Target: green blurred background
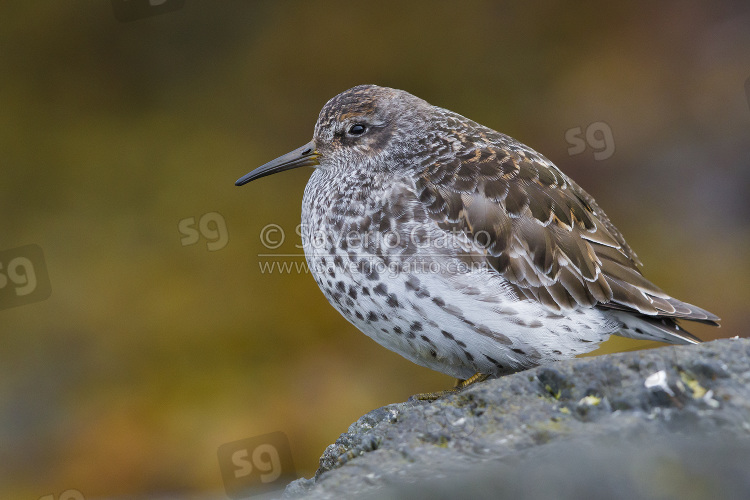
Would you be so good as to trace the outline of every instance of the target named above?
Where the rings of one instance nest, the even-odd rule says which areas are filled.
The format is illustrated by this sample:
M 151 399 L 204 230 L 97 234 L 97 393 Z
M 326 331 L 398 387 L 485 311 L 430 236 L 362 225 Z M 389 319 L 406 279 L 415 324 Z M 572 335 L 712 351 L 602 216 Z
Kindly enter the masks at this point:
M 486 1 L 338 2 L 275 0 L 189 0 L 177 11 L 130 22 L 116 21 L 111 2 L 101 0 L 3 2 L 0 13 L 0 252 L 34 243 L 43 250 L 52 290 L 50 298 L 0 312 L 0 498 L 33 498 L 74 488 L 86 496 L 223 495 L 216 448 L 225 443 L 281 430 L 288 436 L 298 474 L 310 477 L 324 448 L 365 412 L 416 393 L 447 388 L 454 380 L 412 364 L 375 344 L 337 314 L 306 273 L 261 273 L 259 253 L 297 253 L 301 197 L 309 172 L 297 169 L 236 189 L 234 181 L 249 170 L 309 141 L 319 109 L 331 96 L 360 83 L 398 87 L 513 136 L 540 151 L 594 195 L 645 263 L 644 273 L 667 292 L 721 315 L 723 327 L 691 327 L 703 339 L 747 334 L 750 294 L 750 103 L 744 89 L 750 74 L 750 8 L 745 1 L 587 3 L 551 0 L 510 4 Z M 592 147 L 570 156 L 566 131 L 603 121 L 612 132 L 610 157 L 597 161 Z M 276 250 L 265 249 L 259 235 L 269 223 L 283 228 L 287 240 Z M 208 224 L 195 244 L 179 224 L 198 228 L 202 216 L 216 212 L 227 230 Z M 653 346 L 621 339 L 607 343 L 600 352 Z M 209 251 L 213 228 L 221 231 L 220 249 Z M 304 262 L 300 257 L 274 260 Z

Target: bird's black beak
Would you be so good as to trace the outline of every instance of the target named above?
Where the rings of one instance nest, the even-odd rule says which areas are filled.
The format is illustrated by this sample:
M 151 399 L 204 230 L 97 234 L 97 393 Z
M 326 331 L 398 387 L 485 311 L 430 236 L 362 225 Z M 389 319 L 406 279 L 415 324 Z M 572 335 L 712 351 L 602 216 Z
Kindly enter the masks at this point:
M 319 165 L 318 159 L 320 155 L 316 149 L 314 141 L 312 141 L 295 150 L 277 158 L 253 170 L 236 181 L 235 185 L 240 186 L 262 177 L 287 170 L 307 166 L 311 167 Z

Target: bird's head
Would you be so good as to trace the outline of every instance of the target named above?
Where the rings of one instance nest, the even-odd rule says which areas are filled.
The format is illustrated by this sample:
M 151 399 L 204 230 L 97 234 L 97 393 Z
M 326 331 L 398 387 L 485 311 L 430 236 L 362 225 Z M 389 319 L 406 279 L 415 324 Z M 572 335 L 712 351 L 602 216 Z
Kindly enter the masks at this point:
M 415 141 L 419 139 L 433 107 L 423 100 L 401 90 L 371 85 L 360 85 L 343 92 L 328 101 L 321 111 L 316 124 L 312 141 L 299 148 L 257 168 L 235 182 L 238 186 L 267 175 L 303 166 L 319 167 L 325 169 L 344 170 L 356 165 L 372 169 L 387 169 L 403 163 L 396 160 L 412 148 Z

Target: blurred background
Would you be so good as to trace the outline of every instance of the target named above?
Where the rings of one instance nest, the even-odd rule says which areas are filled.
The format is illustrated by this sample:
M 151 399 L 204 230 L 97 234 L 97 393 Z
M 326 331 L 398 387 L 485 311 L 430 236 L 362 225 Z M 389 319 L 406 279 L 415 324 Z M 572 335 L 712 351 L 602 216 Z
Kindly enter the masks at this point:
M 704 339 L 748 335 L 750 288 L 750 7 L 746 2 L 541 2 L 444 1 L 378 2 L 243 0 L 188 0 L 171 11 L 132 20 L 105 0 L 2 2 L 0 12 L 0 390 L 0 497 L 36 499 L 74 489 L 87 498 L 175 495 L 198 498 L 225 494 L 217 451 L 223 444 L 276 432 L 286 434 L 298 476 L 312 476 L 325 447 L 365 412 L 419 393 L 451 387 L 453 379 L 407 362 L 359 333 L 330 306 L 305 268 L 263 268 L 263 262 L 303 263 L 296 228 L 309 171 L 295 170 L 236 188 L 233 181 L 251 169 L 309 141 L 320 108 L 330 98 L 353 85 L 371 83 L 400 88 L 508 134 L 542 152 L 595 197 L 644 262 L 644 274 L 670 294 L 722 316 L 721 329 L 692 324 L 688 329 Z M 605 344 L 597 353 L 656 346 L 618 339 Z

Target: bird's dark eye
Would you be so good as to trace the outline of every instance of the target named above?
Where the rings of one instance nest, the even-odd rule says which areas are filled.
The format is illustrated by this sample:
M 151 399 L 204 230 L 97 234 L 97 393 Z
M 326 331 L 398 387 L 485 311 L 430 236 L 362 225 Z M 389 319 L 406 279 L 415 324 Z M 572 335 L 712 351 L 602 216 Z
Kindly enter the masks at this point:
M 348 131 L 348 134 L 357 136 L 361 135 L 366 131 L 366 127 L 364 125 L 360 124 L 355 124 L 350 127 Z

